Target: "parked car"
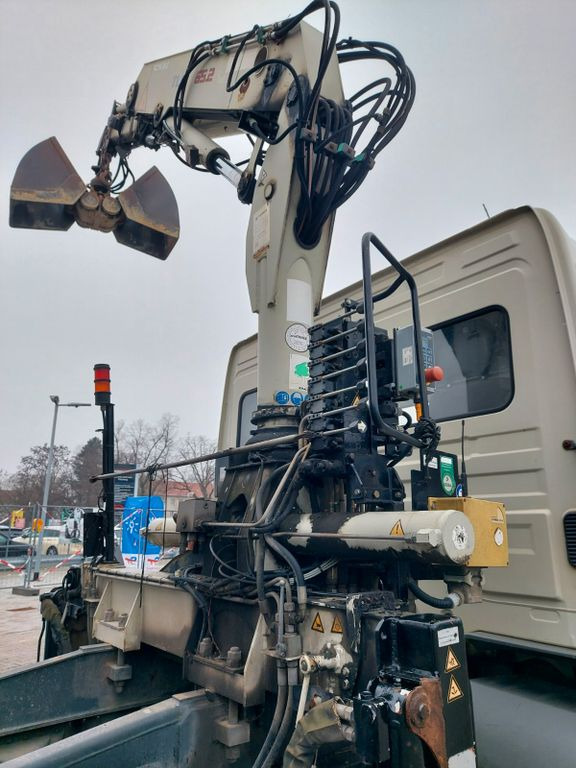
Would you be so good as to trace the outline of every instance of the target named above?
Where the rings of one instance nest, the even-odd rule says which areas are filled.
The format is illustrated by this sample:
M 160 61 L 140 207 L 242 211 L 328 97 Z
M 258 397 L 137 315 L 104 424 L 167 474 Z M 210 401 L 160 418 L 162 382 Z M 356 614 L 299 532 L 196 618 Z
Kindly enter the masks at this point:
M 65 526 L 45 526 L 42 544 L 42 553 L 46 555 L 52 555 L 67 554 L 77 549 L 73 541 L 65 538 Z M 33 546 L 37 548 L 40 534 L 34 534 L 31 528 L 27 528 L 22 531 L 20 535 L 13 540 L 24 544 L 28 547 Z
M 15 537 L 9 529 L 2 529 L 0 532 L 0 559 L 10 560 L 12 558 L 26 557 L 30 546 L 29 542 L 21 540 L 21 537 Z M 18 531 L 20 534 L 22 531 Z
M 11 538 L 22 535 L 24 529 L 20 528 L 11 527 L 6 525 L 0 525 L 0 531 Z

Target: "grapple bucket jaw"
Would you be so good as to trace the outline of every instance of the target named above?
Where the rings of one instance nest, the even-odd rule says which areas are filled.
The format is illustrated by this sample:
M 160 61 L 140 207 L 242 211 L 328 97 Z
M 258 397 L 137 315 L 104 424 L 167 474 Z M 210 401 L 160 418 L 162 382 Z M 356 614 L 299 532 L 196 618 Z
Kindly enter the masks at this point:
M 56 138 L 52 137 L 36 145 L 25 154 L 17 168 L 10 192 L 10 214 L 9 222 L 11 227 L 20 228 L 58 230 L 68 230 L 74 222 L 73 208 L 86 190 L 86 186 L 75 170 Z
M 122 209 L 124 217 L 114 231 L 115 238 L 120 243 L 144 252 L 161 259 L 166 259 L 178 240 L 179 234 L 179 218 L 177 202 L 170 186 L 160 171 L 154 166 L 117 196 Z
M 113 231 L 118 242 L 158 258 L 166 259 L 179 238 L 179 219 L 177 203 L 170 186 L 160 171 L 154 166 L 115 198 L 97 184 L 87 186 L 77 173 L 57 140 L 53 137 L 33 147 L 19 163 L 11 188 L 10 201 L 10 226 L 18 228 L 57 230 L 68 230 L 75 221 L 82 227 L 105 232 Z

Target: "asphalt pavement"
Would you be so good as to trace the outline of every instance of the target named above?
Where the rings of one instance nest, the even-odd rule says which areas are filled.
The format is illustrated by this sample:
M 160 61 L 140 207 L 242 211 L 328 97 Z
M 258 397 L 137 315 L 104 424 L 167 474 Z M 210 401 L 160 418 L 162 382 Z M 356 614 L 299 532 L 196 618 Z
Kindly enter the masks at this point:
M 42 627 L 42 621 L 40 613 L 40 604 L 38 595 L 28 596 L 16 595 L 9 589 L 0 589 L 0 675 L 6 674 L 21 666 L 36 663 L 38 641 Z

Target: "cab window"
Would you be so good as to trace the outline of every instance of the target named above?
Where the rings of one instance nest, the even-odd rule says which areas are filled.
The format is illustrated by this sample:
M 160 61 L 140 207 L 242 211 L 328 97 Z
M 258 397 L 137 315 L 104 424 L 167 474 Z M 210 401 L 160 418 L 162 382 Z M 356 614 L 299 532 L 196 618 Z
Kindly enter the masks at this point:
M 430 394 L 429 400 L 431 417 L 438 421 L 467 417 L 500 411 L 507 407 L 513 398 L 514 386 L 510 332 L 508 313 L 501 307 L 490 307 L 485 309 L 433 326 L 435 363 L 444 369 L 444 379 L 435 385 L 435 392 Z

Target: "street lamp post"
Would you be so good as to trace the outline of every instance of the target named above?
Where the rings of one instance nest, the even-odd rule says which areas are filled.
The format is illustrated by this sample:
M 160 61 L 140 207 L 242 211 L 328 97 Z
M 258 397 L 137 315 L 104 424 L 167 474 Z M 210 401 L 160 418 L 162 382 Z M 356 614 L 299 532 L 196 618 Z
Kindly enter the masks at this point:
M 61 403 L 58 395 L 50 395 L 50 399 L 54 404 L 54 411 L 50 444 L 49 449 L 43 494 L 41 518 L 41 526 L 38 539 L 35 565 L 34 580 L 38 579 L 40 571 L 42 552 L 42 548 L 49 496 L 53 464 L 55 439 L 58 411 L 59 407 L 90 407 L 92 403 L 83 403 L 77 402 Z

